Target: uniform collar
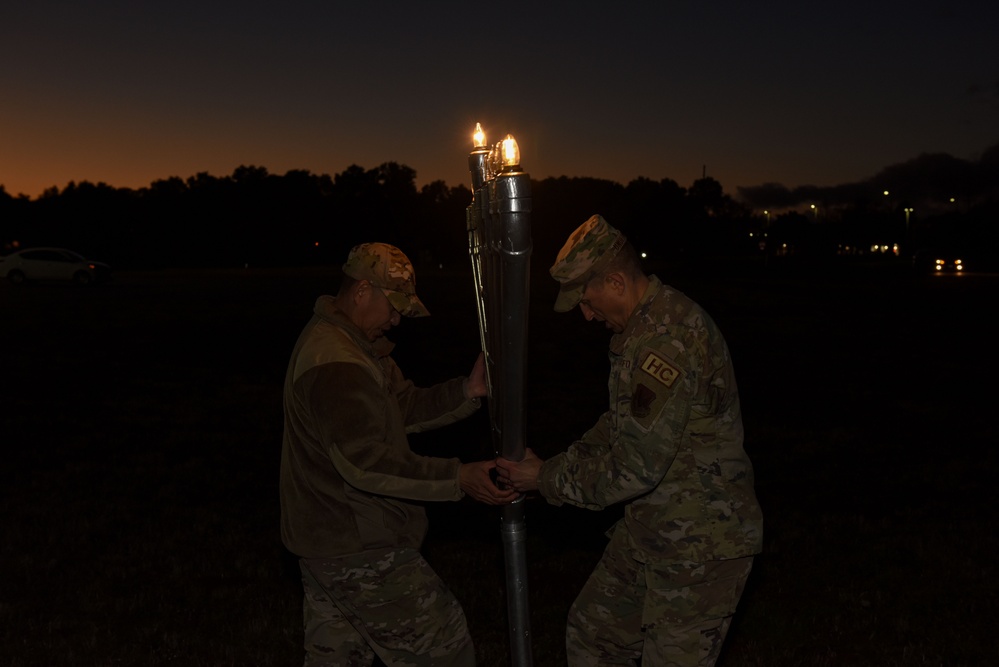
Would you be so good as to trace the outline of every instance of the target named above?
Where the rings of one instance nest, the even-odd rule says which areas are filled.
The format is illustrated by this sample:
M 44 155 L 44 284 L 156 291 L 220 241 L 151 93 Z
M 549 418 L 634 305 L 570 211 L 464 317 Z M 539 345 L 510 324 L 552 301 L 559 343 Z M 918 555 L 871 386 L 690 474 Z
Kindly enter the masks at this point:
M 661 281 L 654 275 L 650 275 L 648 285 L 640 301 L 631 314 L 622 332 L 612 336 L 610 340 L 610 352 L 619 355 L 623 353 L 626 341 L 643 325 L 643 320 L 655 298 L 659 293 L 662 287 Z
M 349 335 L 360 348 L 373 357 L 378 358 L 388 356 L 394 348 L 395 344 L 383 336 L 373 342 L 368 339 L 366 334 L 349 319 L 345 313 L 336 306 L 334 296 L 324 295 L 317 298 L 314 308 L 314 314 L 319 318 L 341 329 Z

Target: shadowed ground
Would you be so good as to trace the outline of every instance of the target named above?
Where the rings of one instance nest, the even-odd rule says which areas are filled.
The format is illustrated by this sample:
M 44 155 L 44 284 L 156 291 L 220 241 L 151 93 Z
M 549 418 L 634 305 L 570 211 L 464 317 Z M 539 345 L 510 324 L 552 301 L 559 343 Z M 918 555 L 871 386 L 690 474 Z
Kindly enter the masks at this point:
M 296 665 L 301 657 L 300 584 L 278 537 L 277 473 L 281 431 L 280 388 L 287 356 L 316 296 L 335 289 L 335 271 L 309 270 L 127 272 L 99 289 L 0 285 L 0 439 L 5 461 L 0 470 L 0 568 L 0 661 L 7 665 Z M 759 557 L 721 665 L 984 665 L 999 662 L 999 643 L 992 628 L 999 609 L 994 561 L 997 550 L 995 384 L 997 326 L 991 317 L 999 277 L 971 275 L 914 280 L 903 265 L 825 267 L 823 271 L 758 266 L 661 268 L 656 274 L 705 305 L 726 334 L 736 363 L 750 453 L 765 514 L 765 553 Z M 606 408 L 606 331 L 574 314 L 551 313 L 554 283 L 536 271 L 531 317 L 529 443 L 542 457 L 561 451 Z M 424 552 L 466 607 L 481 665 L 509 665 L 499 511 L 465 502 L 430 506 L 432 526 Z M 566 610 L 604 546 L 602 534 L 620 514 L 617 507 L 598 513 L 531 502 L 527 509 L 534 664 L 563 665 L 562 635 Z M 434 317 L 406 322 L 392 334 L 401 367 L 421 384 L 468 372 L 479 345 L 469 275 L 460 271 L 419 273 L 419 290 Z M 485 410 L 467 422 L 412 439 L 417 450 L 473 460 L 492 456 Z

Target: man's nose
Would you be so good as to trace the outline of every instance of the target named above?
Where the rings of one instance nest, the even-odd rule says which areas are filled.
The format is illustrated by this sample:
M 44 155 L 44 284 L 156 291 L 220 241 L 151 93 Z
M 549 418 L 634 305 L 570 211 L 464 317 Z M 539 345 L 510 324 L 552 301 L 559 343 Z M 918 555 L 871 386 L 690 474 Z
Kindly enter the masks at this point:
M 393 310 L 390 320 L 392 326 L 398 326 L 401 321 L 401 315 L 398 310 Z
M 594 311 L 586 305 L 582 303 L 579 304 L 582 313 L 586 321 L 591 321 L 594 317 Z

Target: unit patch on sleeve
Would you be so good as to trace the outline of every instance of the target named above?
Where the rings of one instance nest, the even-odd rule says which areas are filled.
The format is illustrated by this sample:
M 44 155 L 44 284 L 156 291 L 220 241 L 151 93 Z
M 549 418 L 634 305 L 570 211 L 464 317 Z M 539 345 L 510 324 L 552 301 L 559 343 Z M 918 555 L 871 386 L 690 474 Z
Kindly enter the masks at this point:
M 641 365 L 641 370 L 650 375 L 657 380 L 668 387 L 672 387 L 676 380 L 682 375 L 682 371 L 672 362 L 661 356 L 654 351 L 649 350 Z
M 636 375 L 630 403 L 630 415 L 635 424 L 644 432 L 648 432 L 658 421 L 671 393 L 656 381 L 641 375 Z
M 635 419 L 640 421 L 644 420 L 650 416 L 653 403 L 656 401 L 656 394 L 648 387 L 644 384 L 640 383 L 635 387 L 631 401 L 631 414 Z

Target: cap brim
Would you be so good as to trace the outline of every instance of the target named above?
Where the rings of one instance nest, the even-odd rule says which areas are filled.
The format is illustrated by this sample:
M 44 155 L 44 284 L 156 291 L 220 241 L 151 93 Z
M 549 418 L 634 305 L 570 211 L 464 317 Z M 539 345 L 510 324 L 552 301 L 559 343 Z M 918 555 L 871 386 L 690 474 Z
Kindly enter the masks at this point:
M 429 311 L 415 294 L 407 294 L 400 291 L 381 288 L 394 308 L 402 315 L 408 317 L 421 317 L 430 315 Z
M 577 285 L 573 287 L 561 286 L 557 296 L 554 308 L 555 312 L 568 312 L 575 308 L 579 303 L 585 290 L 585 285 Z

